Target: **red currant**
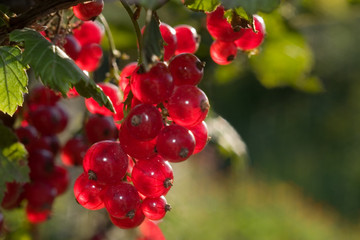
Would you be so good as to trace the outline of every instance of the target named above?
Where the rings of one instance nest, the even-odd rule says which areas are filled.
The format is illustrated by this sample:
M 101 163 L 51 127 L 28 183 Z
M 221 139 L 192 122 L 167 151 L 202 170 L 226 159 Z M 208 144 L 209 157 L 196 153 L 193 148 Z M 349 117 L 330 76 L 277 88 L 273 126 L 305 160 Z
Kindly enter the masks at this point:
M 158 156 L 148 160 L 139 160 L 135 165 L 132 172 L 132 180 L 134 185 L 139 192 L 140 193 L 147 197 L 159 197 L 166 194 L 170 189 L 173 183 L 173 173 L 171 165 L 161 157 Z
M 69 185 L 70 180 L 68 170 L 63 167 L 59 166 L 55 166 L 54 173 L 48 179 L 49 183 L 53 185 L 56 189 L 57 191 L 57 195 L 60 195 L 66 191 Z
M 194 53 L 197 51 L 199 44 L 199 37 L 197 33 L 196 29 L 191 26 L 187 25 L 179 25 L 174 28 L 176 32 L 177 44 L 177 49 L 176 47 L 175 55 L 177 55 L 181 53 Z
M 261 45 L 264 39 L 265 35 L 265 24 L 263 18 L 257 15 L 253 15 L 253 17 L 255 24 L 255 28 L 257 32 L 254 32 L 252 28 L 244 29 L 242 30 L 244 33 L 241 37 L 234 42 L 239 49 L 247 51 L 250 50 L 254 49 Z
M 49 183 L 42 181 L 34 181 L 25 185 L 25 198 L 28 200 L 28 204 L 31 205 L 32 209 L 42 211 L 42 210 L 51 209 L 54 200 L 56 195 L 57 195 L 56 188 Z
M 102 191 L 103 191 L 103 187 L 96 182 L 98 181 L 90 180 L 88 174 L 86 173 L 82 173 L 76 180 L 74 186 L 74 194 L 77 201 L 77 202 L 85 208 L 92 210 L 96 210 L 100 209 L 104 207 L 104 204 L 100 196 Z
M 212 12 L 207 14 L 207 28 L 210 34 L 216 39 L 223 41 L 233 42 L 235 40 L 239 38 L 243 35 L 243 33 L 240 28 L 239 31 L 234 31 L 234 30 L 231 25 L 226 19 L 224 16 L 224 8 L 220 5 L 216 10 Z
M 195 138 L 196 143 L 195 148 L 193 154 L 195 154 L 201 151 L 206 145 L 208 141 L 208 130 L 205 121 L 202 121 L 202 122 L 192 127 L 188 128 L 193 134 Z
M 214 62 L 220 65 L 225 65 L 229 64 L 236 58 L 237 52 L 237 48 L 234 42 L 226 42 L 217 40 L 212 43 L 212 44 L 210 48 L 210 55 Z
M 90 72 L 94 71 L 99 67 L 101 58 L 102 58 L 103 53 L 102 49 L 100 45 L 96 43 L 91 43 L 83 46 L 80 52 L 78 57 L 75 61 L 75 62 L 80 69 L 85 70 Z
M 127 229 L 134 228 L 138 226 L 144 221 L 145 217 L 143 213 L 139 207 L 137 210 L 136 208 L 135 215 L 134 214 L 133 218 L 117 218 L 113 216 L 110 215 L 110 219 L 113 224 L 118 227 L 123 229 Z
M 144 72 L 143 68 L 139 67 L 136 68 L 131 76 L 131 89 L 135 97 L 144 103 L 157 104 L 169 98 L 174 88 L 174 85 L 172 77 L 167 67 L 163 62 L 159 62 L 148 71 L 150 72 Z
M 15 182 L 9 182 L 11 183 L 6 183 L 6 190 L 4 196 L 4 197 L 1 203 L 1 207 L 5 209 L 12 209 L 18 206 L 19 200 L 23 191 L 23 184 Z
M 91 144 L 97 142 L 104 140 L 116 140 L 118 136 L 118 132 L 115 124 L 113 118 L 109 116 L 105 116 L 98 114 L 93 114 L 95 115 L 91 115 L 85 125 L 85 130 L 87 138 Z
M 65 37 L 65 43 L 63 46 L 64 50 L 68 56 L 74 60 L 76 60 L 77 59 L 79 55 L 81 50 L 81 46 L 79 42 L 74 36 L 70 34 Z
M 45 149 L 34 149 L 29 152 L 28 163 L 30 170 L 30 178 L 34 180 L 35 179 L 42 179 L 50 177 L 54 172 L 55 163 L 54 155 L 49 151 Z
M 100 184 L 104 184 L 104 185 L 117 183 L 122 180 L 126 173 L 128 165 L 128 157 L 122 149 L 119 142 L 106 140 L 106 141 L 97 142 L 90 147 L 85 156 L 83 162 L 83 167 L 85 172 L 88 173 L 91 178 L 95 180 Z
M 141 204 L 141 208 L 144 214 L 148 219 L 155 220 L 159 220 L 163 218 L 165 216 L 166 212 L 171 210 L 171 207 L 167 202 L 164 196 L 159 196 L 161 197 L 153 198 L 145 198 Z
M 162 129 L 158 136 L 156 148 L 159 154 L 164 158 L 172 162 L 180 162 L 185 160 L 191 156 L 194 150 L 195 146 L 195 139 L 192 133 L 186 128 L 179 125 L 174 124 L 166 127 Z
M 169 70 L 173 78 L 175 86 L 176 85 L 197 85 L 201 80 L 203 76 L 203 72 L 204 64 L 194 55 L 190 53 L 182 53 L 172 58 L 169 64 Z
M 29 204 L 27 204 L 26 209 L 26 216 L 27 218 L 30 223 L 35 224 L 41 223 L 49 219 L 51 215 L 51 210 L 49 209 L 40 209 L 34 208 Z
M 163 39 L 166 45 L 164 47 L 164 61 L 166 61 L 170 60 L 173 55 L 174 55 L 177 48 L 177 44 L 176 31 L 172 27 L 165 23 L 161 23 L 160 26 L 160 31 Z
M 81 3 L 73 7 L 73 11 L 75 16 L 81 20 L 85 21 L 90 20 L 95 18 L 102 12 L 104 5 L 104 1 L 102 0 L 98 0 L 94 1 L 85 3 Z
M 165 105 L 171 118 L 178 124 L 184 126 L 193 126 L 198 124 L 206 118 L 210 105 L 207 96 L 202 90 L 195 86 L 191 85 L 183 85 L 175 88 L 173 94 Z
M 87 143 L 85 141 L 83 137 L 79 136 L 76 136 L 68 140 L 62 149 L 61 154 L 61 159 L 64 164 L 68 166 L 71 166 L 76 165 L 74 166 L 82 165 L 83 159 L 89 147 Z
M 90 21 L 85 21 L 80 27 L 73 30 L 73 34 L 74 36 L 79 42 L 82 46 L 93 43 L 99 44 L 101 42 L 102 36 L 102 31 L 100 27 L 97 23 Z
M 122 69 L 120 76 L 119 82 L 119 86 L 124 92 L 126 88 L 130 83 L 130 77 L 133 72 L 136 68 L 138 64 L 136 63 L 138 62 L 132 62 L 128 64 Z
M 130 134 L 135 138 L 141 141 L 148 141 L 155 138 L 158 134 L 163 126 L 162 117 L 158 109 L 154 106 L 150 104 L 139 104 L 132 109 L 129 114 L 125 122 L 125 123 Z
M 111 216 L 118 218 L 132 218 L 135 216 L 135 212 L 139 207 L 141 203 L 141 200 L 136 188 L 132 185 L 128 183 L 119 181 L 117 184 L 109 186 L 105 189 L 102 195 L 102 198 L 104 202 L 105 207 Z

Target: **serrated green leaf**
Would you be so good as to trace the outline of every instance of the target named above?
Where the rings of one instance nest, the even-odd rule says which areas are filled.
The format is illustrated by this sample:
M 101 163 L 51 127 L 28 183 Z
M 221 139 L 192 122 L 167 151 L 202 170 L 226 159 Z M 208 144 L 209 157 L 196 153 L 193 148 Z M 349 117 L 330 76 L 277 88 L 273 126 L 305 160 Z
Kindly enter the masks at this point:
M 85 97 L 93 97 L 101 106 L 105 105 L 109 109 L 114 112 L 114 109 L 111 102 L 102 91 L 98 89 L 95 83 L 58 47 L 49 42 L 39 33 L 31 29 L 23 29 L 19 30 L 16 30 L 10 33 L 10 40 L 12 41 L 25 43 L 25 49 L 23 53 L 23 63 L 31 66 L 36 75 L 40 77 L 44 84 L 57 91 L 60 91 L 64 96 L 72 86 L 76 86 L 77 90 L 80 89 L 79 94 Z
M 21 55 L 21 51 L 19 48 L 6 46 L 1 46 L 0 49 L 0 107 L 0 111 L 4 112 L 10 115 L 13 115 L 17 109 L 18 106 L 22 106 L 24 99 L 23 94 L 28 92 L 27 87 L 28 81 L 28 77 L 26 73 L 25 68 L 20 61 Z
M 184 5 L 188 8 L 194 11 L 211 12 L 215 10 L 220 3 L 220 1 L 218 0 L 185 0 Z
M 0 127 L 0 177 L 0 202 L 1 202 L 5 192 L 6 188 L 6 183 L 15 181 L 17 182 L 24 183 L 29 181 L 29 173 L 30 171 L 26 160 L 27 152 L 23 144 L 18 141 L 14 133 L 8 128 L 1 124 Z
M 239 7 L 241 7 L 246 11 L 248 15 L 251 15 L 256 13 L 259 11 L 263 12 L 268 13 L 276 9 L 280 3 L 280 0 L 221 0 L 222 5 L 227 9 L 235 9 Z
M 148 15 L 152 15 L 148 22 L 144 30 L 143 37 L 143 44 L 142 55 L 144 65 L 146 70 L 148 70 L 152 65 L 152 64 L 160 59 L 162 59 L 164 51 L 163 44 L 164 42 L 159 28 L 159 24 L 155 17 L 153 16 L 151 11 L 149 9 Z

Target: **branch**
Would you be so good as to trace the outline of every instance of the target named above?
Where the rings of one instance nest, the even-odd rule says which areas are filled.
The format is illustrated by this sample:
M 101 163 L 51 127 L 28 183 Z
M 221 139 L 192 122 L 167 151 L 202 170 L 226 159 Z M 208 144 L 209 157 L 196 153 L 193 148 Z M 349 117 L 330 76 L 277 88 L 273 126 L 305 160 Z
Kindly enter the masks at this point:
M 80 3 L 87 1 L 88 0 L 44 0 L 40 1 L 36 1 L 35 5 L 29 5 L 29 9 L 13 17 L 10 17 L 8 25 L 0 27 L 0 43 L 2 42 L 1 40 L 5 39 L 7 34 L 16 29 L 21 29 L 28 26 L 32 25 L 35 21 L 51 13 L 56 12 L 60 10 L 69 8 Z

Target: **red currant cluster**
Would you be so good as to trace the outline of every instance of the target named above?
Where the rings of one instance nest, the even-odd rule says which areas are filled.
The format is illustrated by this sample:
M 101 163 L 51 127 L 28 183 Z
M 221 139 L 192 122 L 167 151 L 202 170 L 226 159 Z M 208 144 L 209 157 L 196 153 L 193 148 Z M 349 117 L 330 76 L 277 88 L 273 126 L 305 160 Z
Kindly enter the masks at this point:
M 173 183 L 173 171 L 169 162 L 182 162 L 205 147 L 208 137 L 206 125 L 204 121 L 209 109 L 209 104 L 206 94 L 196 86 L 202 80 L 204 64 L 193 54 L 198 48 L 198 40 L 196 32 L 192 27 L 184 25 L 179 26 L 174 29 L 162 22 L 159 29 L 165 42 L 163 58 L 170 62 L 157 62 L 147 72 L 143 66 L 136 63 L 131 63 L 125 66 L 120 76 L 119 85 L 125 97 L 121 97 L 119 88 L 109 83 L 99 83 L 98 85 L 114 104 L 115 114 L 100 106 L 91 98 L 85 101 L 86 108 L 93 114 L 88 120 L 85 127 L 87 137 L 93 145 L 88 149 L 83 160 L 83 167 L 84 171 L 77 179 L 74 186 L 74 193 L 78 203 L 90 210 L 97 210 L 105 207 L 109 214 L 112 222 L 120 228 L 132 228 L 141 224 L 145 218 L 152 220 L 162 219 L 170 208 L 165 198 Z M 123 109 L 130 110 L 124 119 Z M 118 135 L 113 135 L 119 129 Z
M 212 12 L 207 14 L 207 28 L 209 32 L 215 39 L 211 46 L 210 51 L 211 58 L 218 64 L 222 65 L 226 65 L 232 62 L 236 57 L 238 49 L 245 51 L 250 51 L 255 49 L 260 46 L 263 41 L 265 34 L 265 25 L 264 21 L 261 17 L 257 15 L 253 15 L 254 23 L 255 28 L 257 32 L 254 32 L 252 28 L 241 28 L 234 30 L 230 23 L 229 23 L 224 16 L 224 8 L 220 5 L 216 10 Z
M 67 188 L 69 184 L 69 177 L 66 169 L 55 164 L 55 156 L 58 152 L 60 147 L 59 141 L 56 135 L 64 130 L 67 125 L 68 119 L 67 113 L 64 109 L 58 102 L 60 97 L 51 90 L 40 85 L 32 90 L 26 102 L 27 107 L 26 111 L 24 110 L 25 119 L 19 128 L 14 130 L 20 142 L 24 144 L 28 152 L 28 163 L 30 170 L 30 176 L 31 182 L 24 185 L 16 182 L 7 183 L 7 189 L 1 205 L 4 209 L 12 209 L 18 207 L 23 199 L 27 199 L 26 212 L 28 220 L 32 223 L 39 223 L 44 221 L 50 217 L 51 209 L 55 197 L 63 193 Z

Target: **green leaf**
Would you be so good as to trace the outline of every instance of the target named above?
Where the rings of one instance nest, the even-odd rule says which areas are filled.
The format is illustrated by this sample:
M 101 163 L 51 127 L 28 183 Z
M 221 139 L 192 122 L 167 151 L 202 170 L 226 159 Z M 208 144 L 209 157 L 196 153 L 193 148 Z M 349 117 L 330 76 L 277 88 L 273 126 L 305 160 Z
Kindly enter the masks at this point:
M 5 192 L 6 188 L 6 183 L 15 181 L 17 182 L 24 183 L 29 181 L 29 173 L 30 171 L 26 160 L 27 152 L 23 144 L 18 141 L 14 133 L 8 128 L 1 124 L 0 127 L 0 177 L 0 202 L 1 202 Z
M 184 5 L 188 8 L 194 11 L 197 11 L 210 12 L 214 11 L 220 3 L 219 0 L 185 0 Z
M 148 11 L 147 15 L 150 16 L 144 30 L 143 37 L 143 44 L 142 55 L 143 62 L 145 66 L 145 70 L 148 70 L 152 65 L 152 64 L 160 59 L 162 59 L 164 50 L 163 46 L 163 42 L 164 42 L 159 28 L 159 24 L 157 20 L 153 15 L 151 10 L 148 10 Z
M 21 51 L 19 48 L 6 46 L 1 46 L 0 49 L 0 107 L 0 111 L 4 112 L 10 115 L 13 115 L 17 109 L 18 106 L 22 106 L 24 99 L 23 94 L 28 92 L 27 87 L 28 81 L 28 77 L 26 73 L 25 68 L 20 61 L 21 55 Z
M 20 30 L 16 30 L 10 33 L 10 40 L 12 41 L 25 43 L 25 49 L 23 53 L 23 64 L 29 64 L 37 76 L 40 76 L 44 84 L 55 90 L 61 92 L 64 96 L 72 86 L 75 86 L 77 90 L 80 90 L 79 94 L 85 97 L 93 97 L 101 106 L 104 105 L 109 109 L 114 112 L 114 110 L 111 102 L 102 91 L 98 89 L 95 83 L 58 47 L 49 42 L 39 33 L 31 29 L 22 29 Z
M 276 9 L 280 3 L 280 0 L 221 0 L 223 6 L 227 9 L 234 9 L 240 7 L 241 7 L 246 11 L 248 15 L 251 15 L 256 13 L 259 11 L 268 13 Z

